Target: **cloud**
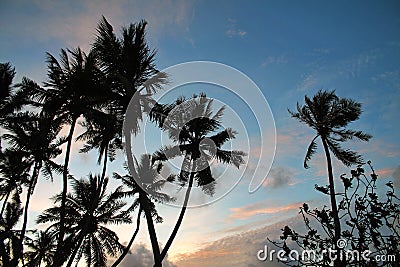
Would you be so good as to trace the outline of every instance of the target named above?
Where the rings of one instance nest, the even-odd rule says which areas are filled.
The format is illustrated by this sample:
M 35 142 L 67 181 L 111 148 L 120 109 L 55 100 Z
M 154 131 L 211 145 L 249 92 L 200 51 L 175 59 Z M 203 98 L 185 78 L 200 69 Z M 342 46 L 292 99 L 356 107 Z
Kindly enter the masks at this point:
M 398 191 L 399 189 L 400 191 L 400 165 L 398 166 L 397 167 L 393 173 L 393 175 L 392 175 L 394 179 L 394 184 Z
M 247 33 L 247 32 L 239 28 L 238 28 L 236 20 L 232 19 L 228 19 L 228 28 L 226 32 L 225 33 L 229 38 L 236 37 L 236 36 L 243 37 L 248 34 Z
M 287 56 L 283 54 L 279 56 L 268 56 L 266 60 L 260 65 L 263 67 L 265 67 L 272 64 L 281 65 L 283 65 L 287 63 L 288 61 L 286 57 Z
M 244 220 L 254 216 L 261 215 L 273 214 L 281 212 L 285 212 L 293 210 L 298 210 L 298 208 L 303 204 L 301 203 L 292 203 L 287 205 L 277 206 L 265 205 L 267 204 L 263 201 L 255 203 L 253 203 L 245 206 L 239 207 L 230 208 L 231 213 L 229 217 L 229 219 L 237 219 Z
M 119 265 L 121 267 L 129 267 L 133 266 L 138 267 L 145 267 L 152 266 L 154 262 L 152 252 L 143 244 L 139 244 L 134 246 L 131 250 L 131 254 L 128 254 L 124 259 Z M 168 260 L 168 255 L 167 255 L 163 262 L 163 266 L 166 267 L 176 267 L 178 266 Z
M 148 22 L 148 31 L 150 39 L 156 41 L 160 36 L 185 32 L 188 31 L 188 26 L 193 16 L 193 3 L 188 1 L 179 0 L 175 1 L 163 1 L 159 0 L 147 1 L 138 1 L 118 0 L 111 3 L 105 0 L 93 1 L 86 0 L 78 2 L 40 0 L 36 0 L 27 5 L 23 12 L 19 12 L 13 11 L 19 8 L 16 4 L 6 6 L 9 10 L 8 15 L 15 22 L 0 30 L 2 34 L 15 36 L 15 32 L 18 32 L 20 37 L 26 41 L 31 43 L 32 39 L 41 42 L 46 42 L 50 40 L 57 40 L 70 47 L 75 47 L 79 45 L 85 49 L 88 49 L 96 33 L 95 28 L 102 15 L 105 16 L 118 32 L 121 26 L 144 19 Z M 2 19 L 7 20 L 7 16 Z M 35 10 L 34 14 L 31 10 Z
M 303 75 L 303 76 L 301 81 L 297 87 L 297 91 L 304 92 L 314 87 L 317 83 L 317 79 L 315 75 L 316 74 L 310 73 Z
M 285 266 L 275 261 L 273 262 L 262 262 L 258 260 L 256 255 L 259 250 L 264 248 L 265 244 L 272 247 L 272 244 L 267 241 L 267 237 L 273 240 L 277 240 L 284 225 L 290 225 L 297 229 L 302 223 L 300 216 L 296 216 L 296 217 L 267 226 L 261 227 L 257 229 L 228 236 L 206 244 L 203 248 L 191 253 L 183 253 L 177 256 L 176 264 L 179 266 L 192 267 L 198 267 L 202 266 L 213 267 L 231 267 L 270 266 L 270 267 Z
M 278 168 L 272 168 L 268 175 L 267 179 L 264 181 L 263 186 L 266 187 L 277 188 L 282 187 L 288 185 L 293 185 L 295 181 L 294 180 L 292 171 L 286 168 L 280 167 L 276 167 Z

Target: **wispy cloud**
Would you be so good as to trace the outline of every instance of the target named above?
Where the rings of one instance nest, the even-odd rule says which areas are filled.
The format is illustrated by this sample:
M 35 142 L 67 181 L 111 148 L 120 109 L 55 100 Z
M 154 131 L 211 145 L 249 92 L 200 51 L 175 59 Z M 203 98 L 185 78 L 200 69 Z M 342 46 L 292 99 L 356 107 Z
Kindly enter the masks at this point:
M 288 185 L 292 185 L 295 184 L 294 174 L 293 173 L 290 169 L 282 167 L 275 167 L 277 168 L 272 168 L 268 175 L 267 179 L 264 181 L 263 185 L 264 187 L 277 188 L 283 187 Z
M 257 229 L 228 236 L 212 242 L 207 243 L 203 248 L 195 252 L 187 253 L 183 253 L 176 256 L 176 261 L 177 266 L 194 267 L 206 266 L 211 267 L 236 267 L 249 266 L 253 267 L 257 266 L 268 266 L 272 267 L 285 266 L 275 261 L 273 262 L 260 262 L 257 258 L 257 252 L 265 246 L 263 245 L 272 245 L 267 241 L 267 237 L 274 239 L 278 239 L 282 229 L 284 225 L 291 225 L 298 229 L 301 223 L 301 218 L 297 215 L 296 217 L 267 226 L 262 227 Z
M 119 266 L 124 267 L 132 266 L 139 267 L 145 267 L 152 266 L 154 261 L 153 257 L 153 253 L 143 244 L 136 244 L 130 251 L 131 253 L 127 255 L 124 259 L 119 265 Z M 168 255 L 167 255 L 163 262 L 163 266 L 168 267 L 176 267 L 178 266 L 174 264 L 168 259 Z M 114 259 L 108 261 L 110 266 L 114 261 Z
M 263 201 L 261 202 L 253 203 L 245 206 L 232 208 L 229 210 L 232 212 L 229 217 L 229 219 L 238 219 L 243 220 L 248 219 L 251 217 L 259 215 L 264 215 L 273 214 L 281 212 L 285 212 L 293 210 L 297 210 L 302 204 L 303 203 L 292 203 L 287 205 L 275 206 L 268 205 Z
M 240 36 L 238 37 L 243 37 L 248 34 L 247 33 L 246 31 L 242 29 L 237 26 L 237 23 L 235 19 L 228 19 L 228 28 L 225 33 L 226 35 L 227 36 L 231 38 L 233 37 Z
M 26 39 L 26 42 L 34 40 L 42 42 L 56 40 L 67 46 L 72 47 L 80 46 L 87 50 L 96 34 L 95 27 L 103 14 L 115 28 L 118 33 L 121 26 L 144 19 L 148 21 L 149 38 L 155 41 L 161 36 L 185 32 L 188 31 L 189 25 L 193 17 L 193 2 L 180 0 L 174 1 L 163 1 L 159 0 L 147 1 L 138 1 L 118 0 L 111 3 L 105 0 L 93 1 L 70 2 L 42 0 L 37 0 L 32 2 L 26 12 L 16 13 L 12 23 L 3 28 L 0 32 L 7 35 L 17 32 Z M 35 9 L 35 15 L 32 15 L 31 9 Z
M 266 66 L 274 64 L 279 65 L 283 65 L 287 63 L 288 61 L 288 60 L 285 54 L 281 54 L 283 55 L 275 56 L 269 56 L 263 61 L 261 65 L 262 67 L 266 67 Z

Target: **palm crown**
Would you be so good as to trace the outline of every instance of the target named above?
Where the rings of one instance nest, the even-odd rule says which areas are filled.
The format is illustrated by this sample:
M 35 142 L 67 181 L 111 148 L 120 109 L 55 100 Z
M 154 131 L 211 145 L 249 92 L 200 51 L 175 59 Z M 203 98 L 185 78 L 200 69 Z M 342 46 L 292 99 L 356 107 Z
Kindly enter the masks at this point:
M 124 248 L 119 242 L 117 234 L 105 226 L 111 224 L 130 223 L 131 221 L 127 212 L 120 211 L 127 204 L 120 200 L 121 190 L 120 186 L 110 194 L 106 194 L 108 178 L 103 180 L 97 176 L 90 175 L 88 179 L 72 179 L 72 193 L 67 195 L 66 208 L 66 221 L 68 237 L 65 239 L 76 245 L 74 251 L 69 251 L 70 263 L 75 259 L 78 260 L 84 255 L 88 267 L 95 262 L 100 266 L 106 266 L 106 254 L 113 256 Z M 37 223 L 43 223 L 50 222 L 53 224 L 47 229 L 54 234 L 58 233 L 60 221 L 59 215 L 60 213 L 60 205 L 46 210 L 38 217 Z M 55 195 L 55 203 L 61 203 L 61 195 Z
M 215 180 L 212 175 L 209 162 L 215 156 L 219 161 L 239 167 L 244 162 L 242 157 L 246 154 L 241 151 L 229 151 L 222 149 L 223 144 L 230 139 L 235 139 L 236 132 L 230 128 L 217 132 L 222 127 L 221 120 L 225 108 L 221 107 L 217 112 L 213 114 L 213 100 L 206 97 L 205 93 L 199 96 L 195 95 L 188 101 L 183 97 L 176 100 L 175 104 L 155 107 L 150 114 L 151 118 L 159 124 L 162 128 L 177 145 L 168 146 L 154 153 L 154 160 L 165 160 L 179 156 L 185 156 L 179 177 L 180 181 L 184 183 L 188 181 L 190 173 L 194 173 L 198 186 L 202 187 L 205 192 L 212 195 L 214 192 L 213 184 Z
M 354 164 L 358 164 L 362 163 L 362 157 L 357 153 L 348 149 L 344 149 L 340 146 L 340 142 L 344 142 L 353 139 L 358 139 L 364 141 L 368 141 L 372 136 L 361 131 L 350 130 L 345 128 L 348 124 L 358 119 L 362 112 L 361 108 L 361 104 L 350 99 L 337 97 L 334 91 L 320 91 L 311 99 L 305 95 L 305 103 L 304 107 L 297 103 L 297 112 L 293 112 L 289 110 L 290 114 L 295 118 L 316 130 L 317 134 L 311 142 L 307 150 L 304 162 L 304 167 L 308 169 L 308 162 L 316 151 L 317 145 L 315 141 L 319 136 L 326 141 L 329 148 L 340 161 L 347 166 Z

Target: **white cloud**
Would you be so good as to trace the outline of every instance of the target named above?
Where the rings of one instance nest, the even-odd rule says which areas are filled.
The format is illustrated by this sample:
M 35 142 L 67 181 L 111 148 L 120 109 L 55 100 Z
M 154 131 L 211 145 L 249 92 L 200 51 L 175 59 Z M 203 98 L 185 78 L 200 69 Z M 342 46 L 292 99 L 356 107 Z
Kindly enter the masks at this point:
M 248 34 L 247 33 L 245 30 L 238 28 L 236 20 L 232 19 L 228 19 L 228 28 L 226 32 L 225 31 L 226 36 L 230 37 L 230 38 L 238 36 L 241 37 L 243 37 Z
M 268 56 L 266 60 L 260 65 L 263 67 L 265 67 L 272 64 L 281 65 L 287 64 L 288 60 L 285 54 L 281 54 L 283 55 L 275 56 Z
M 282 187 L 288 185 L 292 185 L 295 183 L 294 176 L 293 172 L 290 169 L 281 167 L 276 167 L 278 168 L 272 168 L 269 173 L 267 179 L 264 181 L 263 186 L 266 187 L 277 188 Z
M 123 261 L 118 265 L 121 267 L 129 267 L 133 266 L 138 267 L 148 267 L 153 265 L 154 264 L 153 255 L 151 251 L 143 244 L 139 244 L 135 246 L 131 249 L 131 253 L 127 255 L 126 256 Z M 163 266 L 166 267 L 178 267 L 170 261 L 168 259 L 168 255 L 167 255 L 163 262 Z

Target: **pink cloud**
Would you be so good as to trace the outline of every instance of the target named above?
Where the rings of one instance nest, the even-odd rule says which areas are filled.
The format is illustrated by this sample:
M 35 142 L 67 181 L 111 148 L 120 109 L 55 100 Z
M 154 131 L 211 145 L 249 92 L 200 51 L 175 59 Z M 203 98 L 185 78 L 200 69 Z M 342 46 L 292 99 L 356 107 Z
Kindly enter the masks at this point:
M 229 215 L 229 219 L 237 219 L 244 220 L 257 215 L 275 214 L 276 213 L 289 211 L 294 210 L 298 210 L 302 203 L 294 203 L 282 206 L 269 207 L 268 208 L 264 202 L 257 202 L 259 203 L 250 204 L 242 207 L 238 207 L 232 208 L 229 210 L 232 212 L 230 216 Z

